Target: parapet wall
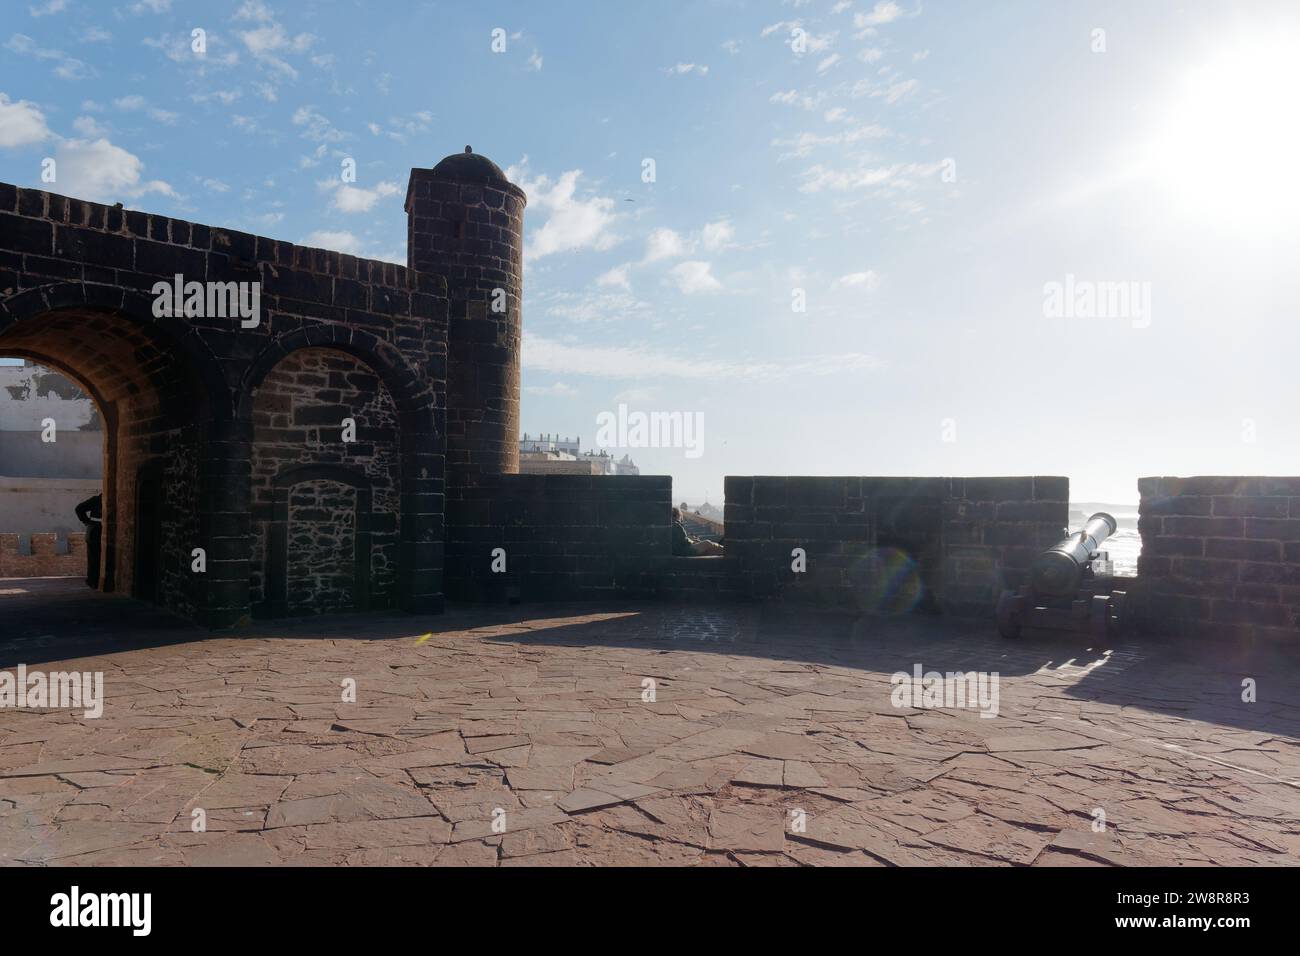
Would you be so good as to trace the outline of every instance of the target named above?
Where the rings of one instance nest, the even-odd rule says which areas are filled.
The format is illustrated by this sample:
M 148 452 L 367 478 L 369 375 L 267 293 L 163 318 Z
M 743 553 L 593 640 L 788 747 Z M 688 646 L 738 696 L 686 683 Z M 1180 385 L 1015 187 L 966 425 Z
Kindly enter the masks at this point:
M 0 533 L 0 578 L 82 576 L 86 575 L 86 548 L 84 531 L 66 535 L 67 548 L 60 553 L 59 536 L 54 533 L 39 533 L 28 535 L 13 533 Z
M 644 590 L 644 573 L 668 560 L 671 548 L 671 477 L 662 476 L 504 475 L 480 475 L 477 484 L 448 489 L 445 588 L 449 598 L 472 601 L 586 599 Z M 505 571 L 493 571 L 493 565 L 503 560 Z
M 1241 639 L 1263 636 L 1294 640 L 1300 623 L 1300 477 L 1152 477 L 1140 479 L 1139 531 L 1143 542 L 1138 571 L 1145 599 L 1145 627 L 1181 635 Z
M 1020 585 L 1036 553 L 1057 542 L 1068 519 L 1068 479 L 1061 477 L 929 478 L 847 477 L 760 477 L 726 478 L 725 535 L 728 559 L 740 578 L 740 591 L 752 597 L 771 597 L 837 606 L 872 613 L 900 613 L 914 607 L 964 616 L 989 616 L 1000 590 Z M 795 572 L 793 549 L 803 549 L 806 571 Z

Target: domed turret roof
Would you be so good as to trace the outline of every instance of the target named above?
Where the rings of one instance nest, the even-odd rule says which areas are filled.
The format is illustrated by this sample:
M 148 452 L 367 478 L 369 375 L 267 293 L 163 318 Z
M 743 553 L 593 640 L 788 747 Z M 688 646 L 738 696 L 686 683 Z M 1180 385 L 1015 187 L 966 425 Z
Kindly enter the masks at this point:
M 435 175 L 460 181 L 481 182 L 495 182 L 508 183 L 507 178 L 499 166 L 484 155 L 473 153 L 470 146 L 466 146 L 464 152 L 450 155 L 439 162 L 433 169 Z

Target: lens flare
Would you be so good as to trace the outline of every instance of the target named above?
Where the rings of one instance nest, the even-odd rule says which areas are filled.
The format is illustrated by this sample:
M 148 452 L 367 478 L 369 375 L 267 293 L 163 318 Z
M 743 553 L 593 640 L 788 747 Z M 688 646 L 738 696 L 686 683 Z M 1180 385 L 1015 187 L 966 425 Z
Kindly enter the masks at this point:
M 924 598 L 925 588 L 917 561 L 906 552 L 895 547 L 876 548 L 853 567 L 853 578 L 858 585 L 859 609 L 868 614 L 887 616 L 900 616 L 912 612 Z

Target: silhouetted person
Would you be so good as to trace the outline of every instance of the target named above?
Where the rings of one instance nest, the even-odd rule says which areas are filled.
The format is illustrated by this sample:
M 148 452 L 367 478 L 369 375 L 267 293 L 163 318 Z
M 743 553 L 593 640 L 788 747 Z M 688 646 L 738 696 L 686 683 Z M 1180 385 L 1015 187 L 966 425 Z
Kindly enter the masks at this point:
M 102 516 L 102 494 L 97 494 L 77 505 L 75 511 L 78 520 L 82 522 L 86 529 L 87 567 L 86 583 L 89 587 L 97 589 L 99 585 L 101 554 Z
M 672 508 L 673 530 L 672 553 L 676 556 L 695 556 L 720 555 L 724 553 L 724 547 L 716 542 L 703 539 L 694 539 L 687 533 L 682 522 L 679 509 Z

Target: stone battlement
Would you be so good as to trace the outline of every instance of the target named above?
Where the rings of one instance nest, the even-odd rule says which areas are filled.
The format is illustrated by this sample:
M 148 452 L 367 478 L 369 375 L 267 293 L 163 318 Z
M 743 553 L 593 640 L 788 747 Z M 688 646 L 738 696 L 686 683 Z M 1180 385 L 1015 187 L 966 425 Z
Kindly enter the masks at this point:
M 52 533 L 21 535 L 14 533 L 0 533 L 0 578 L 79 576 L 84 577 L 86 573 L 86 549 L 84 532 L 74 532 L 65 536 Z M 66 543 L 60 548 L 60 540 Z

